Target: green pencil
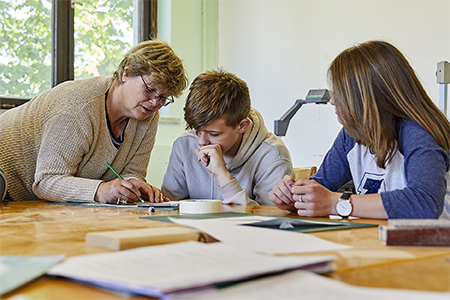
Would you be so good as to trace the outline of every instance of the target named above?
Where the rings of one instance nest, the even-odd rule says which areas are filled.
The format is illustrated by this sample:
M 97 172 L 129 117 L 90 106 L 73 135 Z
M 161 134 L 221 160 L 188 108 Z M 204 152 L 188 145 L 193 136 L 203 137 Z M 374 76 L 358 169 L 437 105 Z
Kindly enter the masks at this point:
M 117 172 L 107 161 L 106 164 L 111 170 L 118 178 L 123 180 L 122 176 L 118 173 Z M 139 195 L 138 198 L 143 204 L 144 202 L 144 201 Z

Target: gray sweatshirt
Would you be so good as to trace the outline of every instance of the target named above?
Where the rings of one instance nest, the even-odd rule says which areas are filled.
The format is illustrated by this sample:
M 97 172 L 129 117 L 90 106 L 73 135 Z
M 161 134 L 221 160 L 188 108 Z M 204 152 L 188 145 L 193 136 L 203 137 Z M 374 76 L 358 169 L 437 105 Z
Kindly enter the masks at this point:
M 223 186 L 219 187 L 214 177 L 199 160 L 194 150 L 199 148 L 194 131 L 184 133 L 174 142 L 167 170 L 162 183 L 162 193 L 172 200 L 189 199 L 220 199 L 225 204 L 255 204 L 254 200 L 261 205 L 273 205 L 269 198 L 268 194 L 276 183 L 286 175 L 294 176 L 293 168 L 289 151 L 282 140 L 267 130 L 262 117 L 258 111 L 252 108 L 249 115 L 251 124 L 245 132 L 239 149 L 235 157 L 226 165 L 234 179 Z

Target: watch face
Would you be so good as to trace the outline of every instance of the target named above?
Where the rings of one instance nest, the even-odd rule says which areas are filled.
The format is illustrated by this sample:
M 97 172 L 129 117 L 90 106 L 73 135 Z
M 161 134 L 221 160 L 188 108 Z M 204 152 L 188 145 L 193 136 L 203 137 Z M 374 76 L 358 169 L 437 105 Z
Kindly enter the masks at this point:
M 351 214 L 352 210 L 352 206 L 350 202 L 349 201 L 341 200 L 337 202 L 336 206 L 336 210 L 339 215 L 344 216 L 348 216 Z

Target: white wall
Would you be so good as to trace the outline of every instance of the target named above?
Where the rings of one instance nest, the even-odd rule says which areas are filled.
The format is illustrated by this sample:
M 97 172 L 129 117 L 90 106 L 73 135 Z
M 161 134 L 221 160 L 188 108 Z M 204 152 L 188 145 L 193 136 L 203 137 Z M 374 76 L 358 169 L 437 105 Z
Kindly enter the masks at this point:
M 176 52 L 183 60 L 191 82 L 201 72 L 220 66 L 245 80 L 249 85 L 253 106 L 261 112 L 269 129 L 273 131 L 273 121 L 280 118 L 294 103 L 296 99 L 303 99 L 310 89 L 327 88 L 326 71 L 331 61 L 343 50 L 357 43 L 373 39 L 383 39 L 394 44 L 406 55 L 430 95 L 438 105 L 440 91 L 435 76 L 437 61 L 450 61 L 450 0 L 251 0 L 158 0 L 160 37 L 170 43 Z M 294 166 L 319 165 L 341 127 L 338 123 L 332 106 L 308 104 L 302 107 L 292 120 L 284 140 L 291 152 Z M 170 124 L 160 124 L 155 147 L 151 157 L 147 179 L 153 185 L 160 187 L 167 165 L 172 143 L 184 130 L 183 109 L 186 93 L 167 110 L 162 112 L 162 116 L 168 116 L 179 119 L 180 123 Z
M 309 89 L 327 88 L 326 71 L 332 60 L 343 50 L 357 43 L 373 39 L 383 39 L 396 45 L 406 56 L 417 73 L 427 91 L 438 106 L 439 100 L 439 86 L 436 82 L 436 70 L 437 62 L 445 60 L 450 62 L 450 0 L 429 0 L 413 1 L 393 0 L 389 1 L 361 0 L 348 1 L 342 0 L 308 0 L 300 1 L 278 0 L 219 0 L 219 49 L 218 64 L 246 81 L 249 86 L 252 99 L 252 105 L 263 114 L 268 129 L 273 131 L 273 121 L 280 118 L 294 103 L 296 99 L 304 99 Z M 320 105 L 310 104 L 302 107 L 291 121 L 287 134 L 283 139 L 290 150 L 295 166 L 320 165 L 323 156 L 330 146 L 340 128 L 331 105 Z
M 190 83 L 199 74 L 209 69 L 215 68 L 217 64 L 218 0 L 158 0 L 158 34 L 161 39 L 169 43 L 176 53 L 183 61 Z M 185 129 L 185 125 L 183 108 L 188 91 L 188 87 L 180 98 L 168 107 L 160 110 L 161 118 L 156 139 L 156 143 L 151 155 L 147 173 L 147 181 L 155 186 L 160 187 L 166 170 L 173 142 Z M 166 121 L 176 121 L 170 124 Z

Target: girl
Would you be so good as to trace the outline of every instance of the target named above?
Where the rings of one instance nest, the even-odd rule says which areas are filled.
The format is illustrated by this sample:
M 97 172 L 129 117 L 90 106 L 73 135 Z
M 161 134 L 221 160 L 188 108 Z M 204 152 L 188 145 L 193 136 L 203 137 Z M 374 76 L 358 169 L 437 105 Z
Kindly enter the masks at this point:
M 343 126 L 332 147 L 328 152 L 318 172 L 308 180 L 293 181 L 291 177 L 285 176 L 272 190 L 269 196 L 272 202 L 281 209 L 296 210 L 300 216 L 323 216 L 333 214 L 381 219 L 392 218 L 449 218 L 450 204 L 450 123 L 425 92 L 414 71 L 400 51 L 390 44 L 382 41 L 370 41 L 343 51 L 335 58 L 329 69 L 329 77 L 335 93 L 330 102 L 335 106 L 338 120 Z M 344 184 L 351 180 L 354 182 L 356 194 L 335 192 Z

